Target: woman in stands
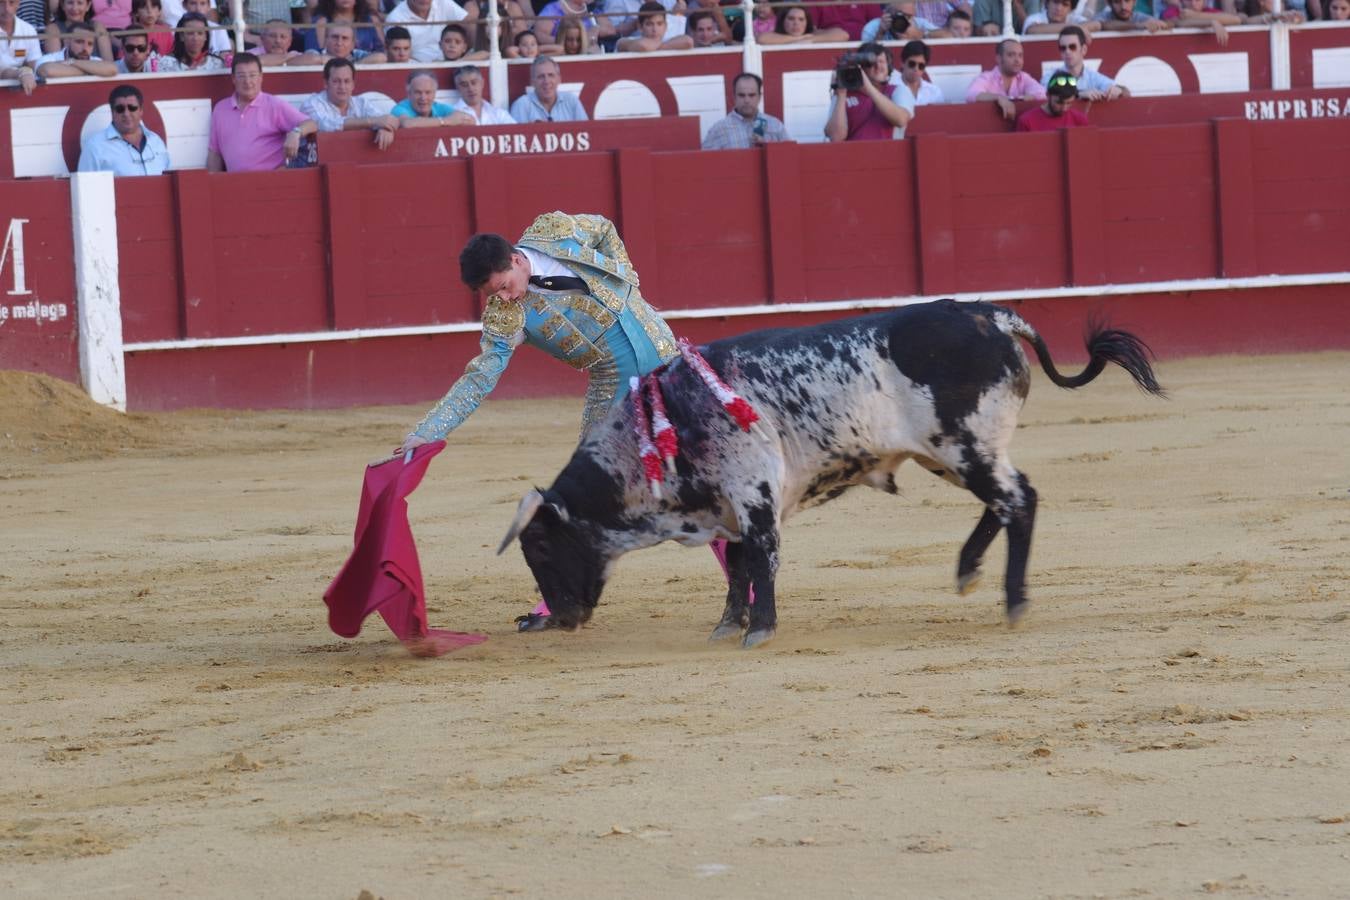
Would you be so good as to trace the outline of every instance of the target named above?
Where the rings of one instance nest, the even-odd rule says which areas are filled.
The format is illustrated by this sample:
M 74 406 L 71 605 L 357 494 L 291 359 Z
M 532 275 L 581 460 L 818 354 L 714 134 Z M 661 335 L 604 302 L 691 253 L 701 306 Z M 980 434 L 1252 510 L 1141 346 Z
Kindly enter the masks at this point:
M 147 33 L 152 49 L 161 57 L 169 56 L 173 51 L 174 33 L 163 21 L 161 0 L 131 0 L 132 19 L 135 26 Z
M 563 55 L 585 55 L 591 53 L 591 43 L 588 29 L 584 25 L 580 18 L 573 16 L 568 16 L 561 21 L 558 27 L 556 44 L 541 44 L 539 53 L 543 55 L 549 55 L 559 52 Z
M 383 23 L 383 16 L 372 11 L 369 4 L 363 0 L 318 0 L 313 17 L 316 28 L 306 32 L 306 48 L 319 53 L 325 45 L 326 33 L 325 24 L 338 23 L 352 26 L 355 37 L 355 48 L 369 53 L 384 52 L 382 30 L 379 26 Z
M 601 39 L 613 36 L 615 32 L 614 27 L 607 16 L 600 19 L 590 12 L 585 0 L 554 0 L 539 10 L 539 18 L 535 21 L 534 30 L 543 45 L 551 42 L 564 43 L 561 36 L 561 23 L 568 18 L 575 18 L 583 25 L 586 32 L 586 52 Z
M 778 44 L 824 42 L 840 42 L 848 40 L 848 34 L 843 28 L 833 27 L 816 30 L 805 6 L 793 5 L 780 8 L 777 18 L 775 30 L 758 35 L 758 42 L 762 44 Z
M 70 25 L 75 22 L 85 22 L 94 26 L 96 35 L 95 53 L 100 59 L 110 62 L 114 60 L 111 41 L 106 29 L 94 17 L 91 6 L 91 0 L 61 0 L 44 32 L 43 47 L 45 53 L 54 53 L 62 50 L 62 38 L 69 30 Z
M 179 22 L 171 55 L 161 59 L 160 68 L 161 72 L 186 71 L 211 71 L 228 68 L 223 59 L 209 52 L 209 27 L 206 17 L 198 13 L 185 13 Z

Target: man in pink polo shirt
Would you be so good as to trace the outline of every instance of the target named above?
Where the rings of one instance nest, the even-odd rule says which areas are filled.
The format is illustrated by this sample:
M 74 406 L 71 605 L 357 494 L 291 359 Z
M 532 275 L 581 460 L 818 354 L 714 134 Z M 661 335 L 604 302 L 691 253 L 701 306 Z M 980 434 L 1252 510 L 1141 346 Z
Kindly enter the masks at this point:
M 206 170 L 213 172 L 263 171 L 276 169 L 297 155 L 302 139 L 317 132 L 317 125 L 289 103 L 273 95 L 261 92 L 262 64 L 257 56 L 245 53 L 235 55 L 231 68 L 235 94 L 217 103 L 212 113 Z

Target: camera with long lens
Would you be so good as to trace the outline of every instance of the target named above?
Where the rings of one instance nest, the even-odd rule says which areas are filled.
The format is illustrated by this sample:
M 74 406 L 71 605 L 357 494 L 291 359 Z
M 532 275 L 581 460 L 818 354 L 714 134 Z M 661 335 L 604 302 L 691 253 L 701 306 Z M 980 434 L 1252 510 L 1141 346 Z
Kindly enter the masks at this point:
M 847 90 L 860 90 L 862 86 L 863 74 L 862 69 L 871 67 L 876 59 L 875 53 L 864 51 L 854 51 L 843 55 L 837 60 L 835 72 L 836 83 L 841 87 Z
M 889 35 L 890 39 L 903 39 L 904 35 L 908 32 L 911 26 L 911 21 L 907 15 L 900 11 L 893 9 L 890 14 L 891 16 L 891 25 Z

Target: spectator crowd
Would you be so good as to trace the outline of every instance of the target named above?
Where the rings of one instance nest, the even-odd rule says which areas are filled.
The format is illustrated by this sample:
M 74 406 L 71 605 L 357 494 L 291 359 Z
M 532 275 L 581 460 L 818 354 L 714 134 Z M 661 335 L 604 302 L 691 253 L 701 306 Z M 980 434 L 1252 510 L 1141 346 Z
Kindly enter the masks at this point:
M 1162 32 L 1177 27 L 1209 30 L 1225 45 L 1228 26 L 1326 19 L 1350 22 L 1349 0 L 1159 0 L 1012 0 L 1013 28 L 1005 29 L 1002 0 L 894 0 L 889 4 L 755 3 L 749 21 L 735 0 L 498 0 L 499 25 L 493 35 L 485 0 L 245 0 L 238 23 L 222 0 L 0 0 L 0 79 L 12 79 L 29 95 L 40 82 L 69 77 L 192 71 L 228 71 L 235 91 L 212 110 L 208 169 L 236 171 L 304 164 L 314 157 L 306 139 L 320 131 L 365 130 L 381 151 L 393 144 L 400 129 L 586 120 L 586 112 L 575 95 L 562 90 L 560 58 L 599 52 L 666 53 L 732 46 L 747 40 L 770 46 L 827 42 L 858 44 L 834 72 L 824 136 L 831 142 L 901 137 L 919 107 L 945 100 L 926 73 L 933 53 L 925 39 L 964 39 L 976 35 L 1057 35 L 1061 66 L 1038 79 L 1024 71 L 1023 45 L 1012 36 L 994 44 L 992 64 L 969 84 L 966 103 L 989 103 L 1019 131 L 1087 124 L 1075 101 L 1105 102 L 1128 96 L 1129 90 L 1083 64 L 1091 36 L 1104 31 Z M 80 168 L 108 168 L 120 174 L 152 174 L 170 167 L 165 142 L 142 124 L 142 93 L 130 83 L 118 85 L 109 97 L 111 125 L 84 142 Z M 789 139 L 782 122 L 761 112 L 765 85 L 755 74 L 743 73 L 732 82 L 732 112 L 709 129 L 703 145 L 711 149 L 743 148 Z M 531 59 L 529 87 L 508 106 L 485 100 L 485 72 L 476 63 L 490 58 L 493 41 L 505 59 Z M 358 67 L 380 64 L 407 65 L 406 96 L 390 110 L 379 109 L 357 92 Z M 265 70 L 283 66 L 322 66 L 322 87 L 297 107 L 262 90 Z M 457 62 L 453 77 L 457 100 L 452 104 L 437 100 L 437 76 L 422 65 Z

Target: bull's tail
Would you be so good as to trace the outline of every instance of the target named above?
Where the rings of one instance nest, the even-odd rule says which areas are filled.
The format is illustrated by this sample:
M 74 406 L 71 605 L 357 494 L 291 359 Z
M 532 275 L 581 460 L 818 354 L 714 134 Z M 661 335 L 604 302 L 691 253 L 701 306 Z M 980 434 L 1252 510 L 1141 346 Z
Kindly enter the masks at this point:
M 1127 331 L 1107 328 L 1101 321 L 1093 320 L 1089 322 L 1085 335 L 1085 345 L 1090 357 L 1088 365 L 1077 375 L 1067 377 L 1058 371 L 1044 342 L 1034 328 L 1017 316 L 1013 315 L 1013 332 L 1027 341 L 1033 348 L 1046 375 L 1058 386 L 1071 389 L 1088 384 L 1101 374 L 1107 363 L 1115 363 L 1124 369 L 1141 389 L 1155 396 L 1166 397 L 1166 393 L 1156 379 L 1150 360 L 1154 355 L 1147 343 L 1137 336 Z

